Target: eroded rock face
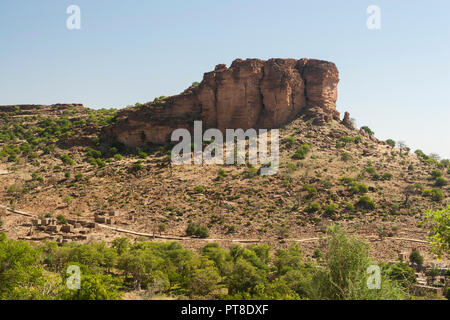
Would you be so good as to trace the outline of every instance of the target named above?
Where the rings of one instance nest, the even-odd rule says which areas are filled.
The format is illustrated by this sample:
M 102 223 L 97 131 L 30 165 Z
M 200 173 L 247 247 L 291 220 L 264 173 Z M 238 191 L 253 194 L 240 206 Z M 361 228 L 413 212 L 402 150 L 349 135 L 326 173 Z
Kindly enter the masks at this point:
M 351 120 L 349 112 L 345 112 L 344 117 L 342 121 L 342 124 L 349 128 L 350 129 L 354 129 L 354 126 Z
M 105 134 L 129 147 L 141 147 L 149 143 L 162 144 L 168 141 L 173 131 L 179 128 L 193 129 L 193 121 L 202 120 L 204 129 L 217 128 L 223 132 L 227 129 L 270 128 L 280 127 L 301 115 L 313 118 L 316 124 L 323 124 L 334 118 L 338 119 L 340 114 L 336 111 L 337 87 L 339 81 L 338 70 L 333 63 L 319 60 L 307 59 L 271 59 L 267 61 L 256 59 L 236 59 L 228 69 L 224 64 L 217 65 L 214 71 L 205 74 L 202 82 L 197 86 L 191 87 L 181 94 L 166 98 L 161 101 L 149 103 L 139 108 L 130 108 L 119 111 L 116 125 L 105 129 Z

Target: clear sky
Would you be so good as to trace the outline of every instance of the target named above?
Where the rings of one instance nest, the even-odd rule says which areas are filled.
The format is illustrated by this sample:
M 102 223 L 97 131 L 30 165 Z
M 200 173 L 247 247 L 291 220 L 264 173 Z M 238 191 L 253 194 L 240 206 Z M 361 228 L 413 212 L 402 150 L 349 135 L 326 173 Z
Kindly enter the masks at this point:
M 228 65 L 236 58 L 317 58 L 336 62 L 340 72 L 338 111 L 349 111 L 357 121 L 358 126 L 367 125 L 382 139 L 404 140 L 412 149 L 421 148 L 425 153 L 438 152 L 442 157 L 450 158 L 450 4 L 448 0 L 409 1 L 401 0 L 347 0 L 343 1 L 261 0 L 145 0 L 112 1 L 108 0 L 0 0 L 0 104 L 22 104 L 26 103 L 49 104 L 61 102 L 79 102 L 89 107 L 122 107 L 139 102 L 147 102 L 158 96 L 179 93 L 220 62 Z M 81 30 L 68 30 L 66 26 L 67 15 L 66 10 L 69 5 L 78 5 L 81 10 Z M 365 24 L 369 16 L 366 12 L 369 5 L 377 5 L 381 10 L 381 30 L 369 30 Z

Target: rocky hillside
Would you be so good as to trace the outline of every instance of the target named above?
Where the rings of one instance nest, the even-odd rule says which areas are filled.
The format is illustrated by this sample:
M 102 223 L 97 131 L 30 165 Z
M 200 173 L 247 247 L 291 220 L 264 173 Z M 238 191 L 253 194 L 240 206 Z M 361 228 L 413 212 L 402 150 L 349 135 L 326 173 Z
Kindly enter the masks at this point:
M 426 241 L 427 225 L 421 223 L 426 210 L 441 208 L 449 202 L 450 194 L 447 182 L 450 177 L 449 161 L 439 161 L 418 150 L 414 153 L 404 146 L 396 149 L 395 143 L 378 141 L 369 128 L 355 129 L 347 112 L 341 122 L 335 105 L 337 93 L 338 73 L 333 63 L 314 60 L 273 59 L 268 61 L 254 60 L 235 60 L 229 69 L 219 64 L 214 72 L 205 74 L 204 80 L 180 95 L 121 110 L 91 110 L 78 105 L 32 106 L 0 106 L 0 204 L 10 209 L 0 213 L 1 228 L 11 239 L 78 241 L 112 240 L 120 235 L 135 238 L 141 236 L 180 240 L 186 247 L 199 248 L 211 240 L 222 244 L 266 242 L 280 249 L 297 242 L 308 255 L 321 245 L 317 240 L 329 225 L 340 224 L 347 230 L 370 240 L 373 255 L 384 260 L 397 258 L 399 252 L 419 248 L 429 261 L 435 260 Z M 212 126 L 223 129 L 229 127 L 281 127 L 280 171 L 274 176 L 260 176 L 258 167 L 248 165 L 201 166 L 193 165 L 171 166 L 170 155 L 171 146 L 165 143 L 172 129 L 190 125 L 193 119 L 200 119 Z M 33 217 L 12 213 L 12 210 L 28 213 Z

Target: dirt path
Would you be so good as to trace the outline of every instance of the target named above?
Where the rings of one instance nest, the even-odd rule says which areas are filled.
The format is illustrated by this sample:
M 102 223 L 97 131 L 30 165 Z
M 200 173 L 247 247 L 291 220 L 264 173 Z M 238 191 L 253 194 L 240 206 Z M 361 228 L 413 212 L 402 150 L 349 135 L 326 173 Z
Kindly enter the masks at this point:
M 109 226 L 102 224 L 98 224 L 99 227 L 106 229 L 112 230 L 120 233 L 124 233 L 132 235 L 141 236 L 156 239 L 174 240 L 181 241 L 196 241 L 215 242 L 224 241 L 240 243 L 255 243 L 272 241 L 275 239 L 231 239 L 209 238 L 200 238 L 184 237 L 152 234 L 137 232 L 130 230 Z M 380 240 L 386 240 L 405 241 L 428 244 L 429 242 L 424 240 L 405 238 L 392 238 L 380 239 L 375 236 L 370 236 L 365 239 Z M 6 206 L 0 205 L 0 208 L 8 211 L 13 213 L 31 218 L 38 218 L 38 216 L 36 215 L 16 210 Z M 318 241 L 322 238 L 306 238 L 304 239 L 284 239 L 285 241 L 289 241 L 301 243 L 301 242 Z

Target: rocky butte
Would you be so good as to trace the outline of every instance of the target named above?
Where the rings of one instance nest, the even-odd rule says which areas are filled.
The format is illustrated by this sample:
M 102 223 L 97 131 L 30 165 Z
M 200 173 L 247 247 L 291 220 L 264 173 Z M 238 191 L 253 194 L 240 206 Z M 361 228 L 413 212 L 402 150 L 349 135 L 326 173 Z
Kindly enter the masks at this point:
M 236 59 L 228 69 L 224 64 L 217 65 L 214 71 L 205 73 L 201 83 L 190 87 L 181 94 L 161 99 L 136 107 L 123 109 L 118 112 L 117 120 L 114 125 L 105 129 L 105 135 L 130 147 L 140 147 L 149 144 L 163 144 L 170 140 L 172 132 L 178 128 L 193 129 L 194 120 L 202 120 L 204 129 L 217 128 L 223 132 L 227 129 L 267 129 L 280 127 L 300 116 L 313 120 L 314 124 L 321 125 L 340 117 L 336 109 L 337 87 L 339 80 L 339 73 L 334 63 L 312 59 L 272 59 L 265 61 L 257 59 Z

